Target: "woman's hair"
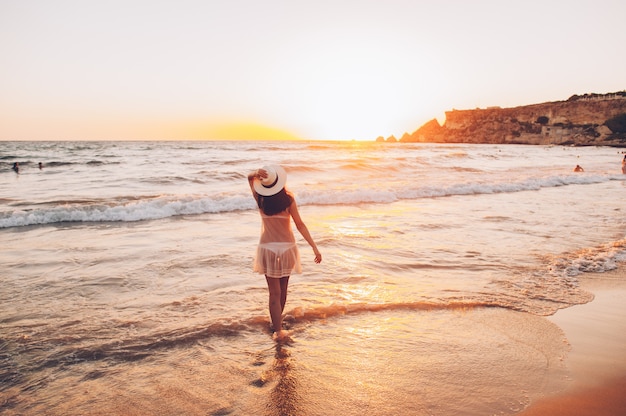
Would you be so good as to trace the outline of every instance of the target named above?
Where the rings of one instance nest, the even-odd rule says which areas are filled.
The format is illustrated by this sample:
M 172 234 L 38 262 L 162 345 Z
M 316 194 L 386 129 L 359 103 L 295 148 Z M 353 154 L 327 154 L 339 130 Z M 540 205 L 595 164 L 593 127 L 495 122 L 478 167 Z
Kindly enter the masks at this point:
M 257 204 L 259 208 L 264 214 L 269 216 L 277 214 L 287 209 L 292 203 L 294 199 L 292 195 L 284 188 L 276 194 L 271 196 L 267 196 L 257 195 Z

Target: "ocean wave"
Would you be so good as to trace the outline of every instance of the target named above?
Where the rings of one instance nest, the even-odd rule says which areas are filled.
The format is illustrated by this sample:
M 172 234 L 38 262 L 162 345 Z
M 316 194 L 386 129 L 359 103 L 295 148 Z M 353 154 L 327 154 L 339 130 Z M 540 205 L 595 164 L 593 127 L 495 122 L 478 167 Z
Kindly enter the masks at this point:
M 322 205 L 337 205 L 371 203 L 389 203 L 401 200 L 455 196 L 522 192 L 570 185 L 595 184 L 615 180 L 626 180 L 626 177 L 615 175 L 564 175 L 539 178 L 530 178 L 514 182 L 482 183 L 471 182 L 454 184 L 442 187 L 434 186 L 424 186 L 381 189 L 374 186 L 356 190 L 318 191 L 312 192 L 307 190 L 298 193 L 298 201 L 303 204 Z
M 217 338 L 232 338 L 246 333 L 262 331 L 271 334 L 270 321 L 268 315 L 250 315 L 225 320 L 201 322 L 194 325 L 147 332 L 133 336 L 128 336 L 127 328 L 136 326 L 134 322 L 124 321 L 114 325 L 113 330 L 123 332 L 126 337 L 113 340 L 103 337 L 87 343 L 66 345 L 65 348 L 58 348 L 42 360 L 26 364 L 30 370 L 36 370 L 63 365 L 79 364 L 86 361 L 107 360 L 135 361 L 144 359 L 163 351 L 201 343 Z M 529 307 L 515 297 L 498 296 L 479 296 L 475 299 L 459 298 L 383 303 L 337 303 L 304 307 L 300 306 L 286 310 L 285 324 L 290 330 L 297 331 L 330 319 L 374 313 L 391 313 L 402 311 L 423 313 L 436 312 L 463 312 L 487 308 L 499 308 L 517 311 L 529 312 Z M 40 349 L 42 344 L 59 345 L 68 344 L 57 339 L 57 332 L 52 332 L 50 336 L 37 338 L 36 342 L 28 338 L 19 339 L 24 352 L 34 349 Z M 76 321 L 74 330 L 78 331 L 74 339 L 86 339 L 81 335 L 81 331 L 94 332 L 93 326 L 82 328 L 81 321 Z M 533 311 L 545 315 L 553 314 L 557 307 L 553 306 L 545 311 Z
M 601 245 L 595 247 L 585 248 L 578 251 L 557 256 L 551 256 L 546 259 L 548 266 L 548 272 L 555 276 L 563 278 L 568 278 L 577 276 L 583 273 L 601 273 L 613 270 L 617 268 L 617 264 L 626 261 L 626 238 Z
M 207 183 L 207 181 L 200 178 L 193 177 L 173 176 L 168 177 L 152 177 L 141 179 L 141 183 L 153 184 L 158 186 L 165 185 L 174 185 L 174 186 L 186 183 L 197 184 L 202 185 Z M 223 175 L 214 175 L 213 180 L 227 180 L 238 179 L 238 177 L 234 175 L 225 174 Z
M 0 214 L 0 228 L 4 228 L 65 222 L 130 222 L 159 219 L 183 215 L 230 212 L 255 209 L 254 201 L 246 194 L 207 195 L 175 195 L 140 197 L 131 199 L 123 198 L 108 201 L 100 200 L 64 201 L 52 207 L 6 211 Z M 405 200 L 453 196 L 520 192 L 560 186 L 600 183 L 613 180 L 626 180 L 623 176 L 613 175 L 567 175 L 541 178 L 531 178 L 515 182 L 487 183 L 461 183 L 443 187 L 428 186 L 404 187 L 381 189 L 374 186 L 360 189 L 325 189 L 314 191 L 305 190 L 297 193 L 297 200 L 300 205 L 354 205 L 370 203 L 392 203 L 399 200 Z
M 83 331 L 93 333 L 95 329 L 91 326 L 83 326 L 80 321 L 69 323 L 75 332 L 73 339 L 84 340 L 80 343 L 68 342 L 68 337 L 59 338 L 60 331 L 51 331 L 48 336 L 42 333 L 38 338 L 23 337 L 18 340 L 23 354 L 27 355 L 31 351 L 42 349 L 42 345 L 55 346 L 54 351 L 39 360 L 21 364 L 30 371 L 39 371 L 46 368 L 79 364 L 88 361 L 102 360 L 137 361 L 147 358 L 162 351 L 200 343 L 216 338 L 232 338 L 246 333 L 264 331 L 271 334 L 269 318 L 265 315 L 258 315 L 231 319 L 226 321 L 210 321 L 194 325 L 144 333 L 128 337 L 127 327 L 135 327 L 133 322 L 119 322 L 112 330 L 124 332 L 126 337 L 112 340 L 107 337 L 93 338 L 86 336 Z M 400 311 L 404 310 L 420 312 L 437 311 L 465 311 L 473 309 L 502 306 L 491 302 L 454 301 L 450 302 L 416 302 L 377 304 L 360 303 L 356 304 L 336 304 L 306 308 L 297 307 L 289 311 L 285 319 L 286 324 L 294 330 L 318 322 L 347 315 Z M 10 374 L 17 373 L 17 363 L 5 359 L 5 373 Z M 85 342 L 85 338 L 92 341 Z M 3 358 L 0 354 L 0 363 Z
M 254 207 L 254 202 L 249 196 L 211 197 L 200 197 L 188 196 L 184 197 L 168 196 L 159 197 L 123 203 L 111 201 L 107 203 L 77 203 L 65 204 L 47 208 L 40 208 L 29 210 L 21 210 L 0 214 L 0 228 L 4 228 L 70 222 L 130 222 L 159 219 L 183 215 L 191 215 L 209 213 L 216 213 L 250 209 Z

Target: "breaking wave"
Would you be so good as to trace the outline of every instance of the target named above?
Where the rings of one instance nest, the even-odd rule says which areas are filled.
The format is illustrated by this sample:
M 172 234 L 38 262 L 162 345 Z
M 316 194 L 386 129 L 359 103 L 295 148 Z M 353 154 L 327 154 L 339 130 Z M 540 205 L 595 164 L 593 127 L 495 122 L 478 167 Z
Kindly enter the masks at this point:
M 66 201 L 62 204 L 53 204 L 49 207 L 10 210 L 0 214 L 0 228 L 4 228 L 70 222 L 130 222 L 159 219 L 183 215 L 231 212 L 254 209 L 255 205 L 251 197 L 247 194 L 195 195 L 173 195 L 138 197 L 129 202 L 127 198 L 93 203 L 86 201 Z M 453 196 L 522 192 L 562 186 L 600 183 L 615 180 L 624 180 L 624 177 L 616 175 L 565 175 L 540 178 L 530 178 L 515 182 L 485 183 L 458 183 L 446 187 L 426 186 L 405 187 L 401 186 L 382 189 L 376 187 L 355 189 L 328 189 L 298 192 L 297 197 L 298 203 L 302 205 L 355 205 L 369 203 L 392 203 L 399 200 L 407 200 Z M 32 206 L 43 205 L 39 203 Z

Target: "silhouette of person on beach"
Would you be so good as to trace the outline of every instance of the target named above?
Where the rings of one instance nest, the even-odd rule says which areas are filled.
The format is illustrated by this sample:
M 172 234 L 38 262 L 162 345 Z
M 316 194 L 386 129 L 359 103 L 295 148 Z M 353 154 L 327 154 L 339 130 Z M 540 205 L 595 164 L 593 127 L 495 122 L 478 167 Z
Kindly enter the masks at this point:
M 277 341 L 288 340 L 288 334 L 282 327 L 282 315 L 286 303 L 289 277 L 293 271 L 301 272 L 300 256 L 291 226 L 292 218 L 297 229 L 311 247 L 315 255 L 315 263 L 322 262 L 322 256 L 308 230 L 300 216 L 294 196 L 285 188 L 286 178 L 286 171 L 280 166 L 271 164 L 248 174 L 248 180 L 251 191 L 259 209 L 262 221 L 261 234 L 254 262 L 254 271 L 265 275 L 269 293 L 269 309 L 274 333 L 274 337 Z
M 14 162 L 12 169 L 17 173 L 19 173 L 19 164 L 18 162 Z
M 574 167 L 574 172 L 584 172 L 584 170 L 580 165 L 576 165 L 575 169 Z
M 622 160 L 621 167 L 623 175 L 624 174 L 626 174 L 626 154 Z
M 41 171 L 43 168 L 43 166 L 42 162 L 40 162 L 39 161 L 38 166 Z

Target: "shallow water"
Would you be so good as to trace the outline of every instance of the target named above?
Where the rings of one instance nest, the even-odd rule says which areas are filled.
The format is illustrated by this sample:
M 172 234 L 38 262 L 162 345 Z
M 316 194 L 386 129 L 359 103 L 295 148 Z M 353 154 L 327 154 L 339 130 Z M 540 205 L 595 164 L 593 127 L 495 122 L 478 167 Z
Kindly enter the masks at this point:
M 560 329 L 543 317 L 561 308 L 590 301 L 593 296 L 579 287 L 581 272 L 610 270 L 626 257 L 625 176 L 619 173 L 620 156 L 616 149 L 513 146 L 374 144 L 311 142 L 271 143 L 190 142 L 186 143 L 2 143 L 0 157 L 5 169 L 0 175 L 0 262 L 3 266 L 0 289 L 0 408 L 7 414 L 364 414 L 514 414 L 538 396 L 560 389 L 567 381 L 567 345 Z M 244 176 L 267 161 L 285 165 L 304 220 L 324 255 L 324 263 L 315 266 L 310 248 L 298 235 L 305 273 L 291 277 L 288 304 L 293 343 L 278 346 L 270 339 L 265 279 L 251 272 L 251 263 L 261 223 Z M 19 176 L 9 170 L 14 160 L 23 165 Z M 578 163 L 587 170 L 582 174 L 570 171 Z

